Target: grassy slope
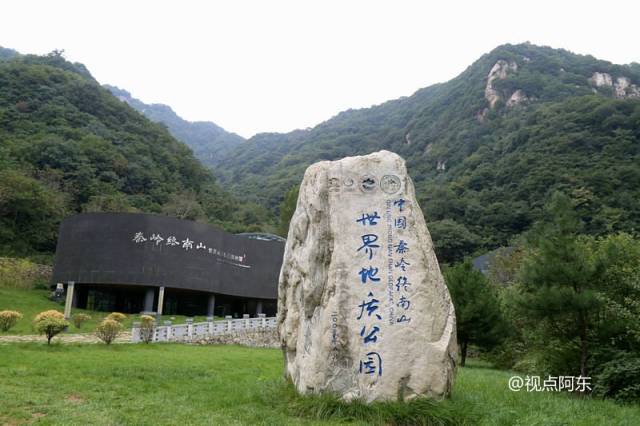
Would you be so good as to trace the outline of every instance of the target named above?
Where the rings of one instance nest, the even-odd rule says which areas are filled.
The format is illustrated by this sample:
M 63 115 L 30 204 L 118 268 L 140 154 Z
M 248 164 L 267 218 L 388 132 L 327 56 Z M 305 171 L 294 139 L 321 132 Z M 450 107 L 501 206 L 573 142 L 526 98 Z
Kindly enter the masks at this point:
M 254 349 L 231 346 L 143 345 L 62 345 L 22 344 L 18 345 L 0 345 L 0 394 L 3 402 L 0 406 L 0 423 L 15 423 L 36 419 L 43 424 L 226 424 L 269 425 L 294 424 L 377 424 L 376 417 L 369 412 L 413 410 L 412 406 L 396 404 L 361 411 L 359 415 L 344 404 L 336 403 L 330 408 L 326 398 L 300 398 L 281 384 L 282 360 L 280 350 Z M 622 407 L 607 401 L 574 398 L 561 394 L 533 394 L 509 392 L 506 381 L 511 374 L 476 365 L 460 370 L 452 398 L 436 407 L 442 418 L 448 418 L 455 423 L 490 425 L 563 425 L 640 424 L 640 407 Z
M 52 309 L 60 311 L 64 311 L 64 306 L 52 301 L 47 298 L 49 292 L 44 290 L 9 289 L 0 287 L 0 311 L 5 310 L 17 310 L 23 314 L 23 318 L 18 322 L 14 328 L 4 333 L 0 332 L 0 335 L 17 335 L 34 334 L 31 323 L 36 314 L 43 311 Z M 103 318 L 108 315 L 108 312 L 102 312 L 73 309 L 72 314 L 83 312 L 89 315 L 93 318 L 84 324 L 81 329 L 71 326 L 68 332 L 75 333 L 90 333 Z M 163 321 L 174 317 L 173 324 L 185 323 L 186 317 L 177 315 L 169 317 L 163 317 Z M 125 329 L 131 328 L 131 324 L 137 316 L 130 314 L 124 322 Z M 195 317 L 194 321 L 205 321 L 205 316 L 200 317 Z

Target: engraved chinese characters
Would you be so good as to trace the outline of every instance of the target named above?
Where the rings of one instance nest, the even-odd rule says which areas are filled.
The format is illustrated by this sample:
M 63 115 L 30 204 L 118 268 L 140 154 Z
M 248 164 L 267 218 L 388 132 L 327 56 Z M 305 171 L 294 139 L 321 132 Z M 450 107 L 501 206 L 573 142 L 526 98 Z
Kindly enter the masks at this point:
M 307 170 L 301 187 L 296 211 L 292 217 L 279 284 L 278 325 L 285 357 L 285 373 L 301 392 L 334 392 L 346 399 L 361 398 L 367 401 L 413 398 L 422 395 L 441 398 L 450 391 L 455 365 L 455 316 L 449 295 L 441 275 L 422 213 L 415 199 L 413 187 L 402 159 L 394 153 L 383 151 L 370 155 L 314 164 Z
M 247 260 L 246 254 L 240 255 L 228 252 L 212 246 L 208 246 L 201 241 L 196 242 L 187 237 L 184 239 L 179 239 L 174 235 L 170 235 L 165 238 L 159 233 L 153 233 L 147 238 L 143 232 L 135 232 L 131 241 L 136 244 L 151 244 L 157 247 L 164 244 L 167 248 L 174 247 L 181 248 L 187 251 L 193 250 L 196 252 L 200 252 L 215 256 L 220 260 L 245 268 L 251 268 L 251 266 L 246 264 Z

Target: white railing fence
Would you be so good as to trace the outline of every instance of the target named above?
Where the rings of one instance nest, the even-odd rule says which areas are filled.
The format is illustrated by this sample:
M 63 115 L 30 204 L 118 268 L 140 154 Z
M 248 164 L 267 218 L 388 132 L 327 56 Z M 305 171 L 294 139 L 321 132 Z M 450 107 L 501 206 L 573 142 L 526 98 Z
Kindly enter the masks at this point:
M 258 318 L 250 318 L 249 315 L 243 315 L 243 318 L 234 319 L 229 316 L 222 320 L 213 321 L 213 317 L 208 317 L 206 322 L 193 323 L 193 319 L 187 319 L 185 324 L 178 324 L 174 325 L 169 321 L 164 321 L 163 325 L 156 325 L 154 331 L 153 342 L 168 342 L 172 341 L 183 342 L 189 342 L 206 338 L 210 336 L 231 333 L 246 330 L 255 330 L 276 328 L 276 317 L 268 317 L 264 314 L 258 314 Z M 140 334 L 140 322 L 134 322 L 132 329 L 132 343 L 142 342 Z

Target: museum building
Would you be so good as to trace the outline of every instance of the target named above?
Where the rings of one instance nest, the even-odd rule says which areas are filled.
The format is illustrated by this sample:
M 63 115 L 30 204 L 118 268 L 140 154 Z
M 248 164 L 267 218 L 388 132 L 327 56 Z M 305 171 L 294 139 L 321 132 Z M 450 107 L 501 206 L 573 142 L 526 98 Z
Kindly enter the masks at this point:
M 94 310 L 133 313 L 143 312 L 164 315 L 196 315 L 241 317 L 245 314 L 275 316 L 278 280 L 283 257 L 285 242 L 283 238 L 268 234 L 231 234 L 206 224 L 158 215 L 130 213 L 84 213 L 67 218 L 60 226 L 51 285 L 66 290 L 65 316 L 69 317 L 72 307 Z

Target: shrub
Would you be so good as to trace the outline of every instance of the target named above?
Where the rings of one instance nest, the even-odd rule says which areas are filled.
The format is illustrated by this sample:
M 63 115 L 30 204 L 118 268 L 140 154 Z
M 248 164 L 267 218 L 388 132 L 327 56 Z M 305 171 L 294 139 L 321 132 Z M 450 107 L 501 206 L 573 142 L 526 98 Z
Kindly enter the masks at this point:
M 19 320 L 23 317 L 21 313 L 16 311 L 6 310 L 4 311 L 0 311 L 0 331 L 6 332 L 16 324 L 18 320 Z
M 10 258 L 0 257 L 0 288 L 7 288 L 30 289 L 40 287 L 44 284 L 48 283 L 51 273 L 49 267 L 36 264 L 27 259 Z
M 34 323 L 38 322 L 44 319 L 49 318 L 64 319 L 64 314 L 61 312 L 54 310 L 48 310 L 40 313 L 36 315 L 34 319 Z
M 127 318 L 125 314 L 118 312 L 114 312 L 110 314 L 104 319 L 109 320 L 111 320 L 121 323 Z
M 64 319 L 64 315 L 60 312 L 55 310 L 50 310 L 39 313 L 34 319 L 33 324 L 36 331 L 40 334 L 44 334 L 47 338 L 47 343 L 50 344 L 52 338 L 69 326 L 69 322 Z
M 612 398 L 619 402 L 636 403 L 640 403 L 640 357 L 629 354 L 624 354 L 602 365 L 601 371 L 596 377 L 594 391 L 596 395 Z
M 91 319 L 91 316 L 86 314 L 80 313 L 78 313 L 73 316 L 72 320 L 76 328 L 80 329 L 83 323 Z
M 155 328 L 155 320 L 152 316 L 146 315 L 142 315 L 140 318 L 140 338 L 143 342 L 148 343 L 152 341 L 153 339 Z
M 100 323 L 97 327 L 95 331 L 96 336 L 107 344 L 111 344 L 118 335 L 122 329 L 122 324 L 116 320 L 107 318 Z

